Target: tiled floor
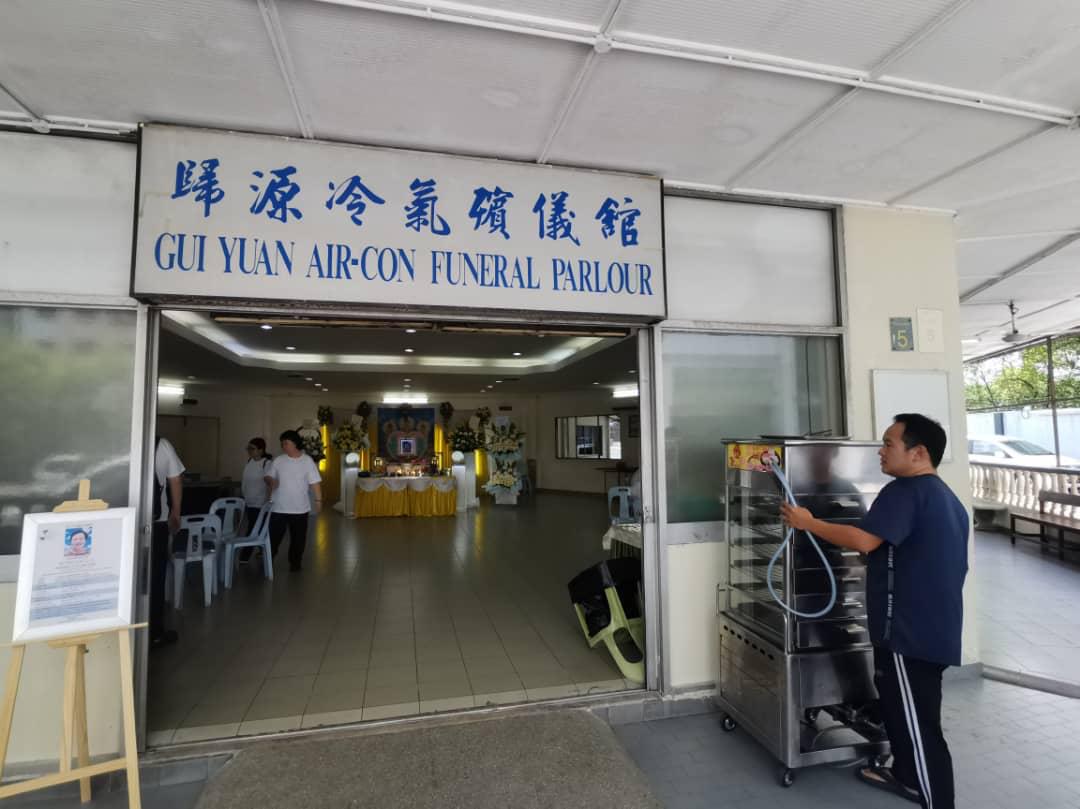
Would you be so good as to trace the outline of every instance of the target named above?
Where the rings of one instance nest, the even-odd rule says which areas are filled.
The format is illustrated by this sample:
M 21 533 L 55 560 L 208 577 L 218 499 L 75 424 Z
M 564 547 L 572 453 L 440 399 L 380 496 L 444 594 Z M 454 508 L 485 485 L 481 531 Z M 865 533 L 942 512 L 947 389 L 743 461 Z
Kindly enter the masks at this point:
M 1042 550 L 1038 544 L 1020 541 L 1014 548 L 1005 533 L 977 533 L 974 564 L 978 611 L 978 625 L 981 659 L 984 664 L 1080 685 L 1080 564 L 1059 561 L 1055 550 Z
M 1027 806 L 1042 809 L 1074 809 L 1080 805 L 1080 785 L 1075 776 L 1080 763 L 1080 701 L 980 679 L 947 682 L 944 689 L 943 719 L 954 762 L 958 809 L 1016 809 Z M 867 809 L 896 809 L 914 805 L 856 782 L 850 767 L 819 767 L 800 770 L 791 789 L 780 788 L 777 780 L 782 768 L 768 753 L 741 730 L 726 734 L 720 727 L 719 713 L 618 726 L 617 735 L 648 778 L 655 793 L 668 809 L 827 809 L 858 806 Z
M 589 650 L 568 600 L 566 584 L 577 572 L 606 557 L 599 544 L 606 522 L 603 498 L 541 493 L 509 508 L 490 505 L 457 517 L 346 520 L 333 511 L 319 517 L 311 533 L 303 572 L 291 573 L 280 551 L 273 583 L 263 580 L 259 566 L 244 566 L 232 590 L 220 594 L 209 609 L 202 606 L 201 580 L 190 583 L 182 612 L 177 615 L 180 643 L 152 653 L 148 700 L 149 742 L 151 746 L 466 708 L 494 703 L 519 702 L 630 688 L 604 648 Z

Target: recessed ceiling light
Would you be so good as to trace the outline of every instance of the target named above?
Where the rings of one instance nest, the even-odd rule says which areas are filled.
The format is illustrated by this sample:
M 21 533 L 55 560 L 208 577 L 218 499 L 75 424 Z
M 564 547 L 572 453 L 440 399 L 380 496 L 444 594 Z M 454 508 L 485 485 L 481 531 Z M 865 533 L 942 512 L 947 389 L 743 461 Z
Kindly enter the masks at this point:
M 322 385 L 322 383 L 315 382 L 314 385 L 316 387 L 321 387 Z
M 296 350 L 295 346 L 287 346 L 286 345 L 285 350 L 290 351 L 294 351 Z
M 592 382 L 593 385 L 597 385 L 601 384 L 597 381 Z
M 637 372 L 637 370 L 632 369 L 628 372 L 631 374 L 636 374 Z
M 411 348 L 406 348 L 404 349 L 405 353 L 413 353 L 415 349 Z
M 417 330 L 414 328 L 409 328 L 404 331 L 408 334 L 415 334 Z
M 261 324 L 260 328 L 267 331 L 272 330 L 273 326 L 269 324 Z
M 411 385 L 409 384 L 405 384 L 402 386 L 406 389 L 411 389 Z
M 488 385 L 487 388 L 489 389 L 493 389 L 494 386 L 492 385 Z
M 189 375 L 188 374 L 187 379 L 191 380 L 195 380 L 197 378 L 193 375 Z
M 413 380 L 410 378 L 406 378 L 405 377 L 404 382 L 410 382 Z
M 498 384 L 502 383 L 502 380 L 495 380 L 495 383 Z
M 520 352 L 513 352 L 513 356 L 518 357 L 522 356 L 522 353 Z
M 304 377 L 305 381 L 312 382 L 313 380 L 313 378 L 309 377 Z
M 322 391 L 323 392 L 325 393 L 329 391 L 328 390 L 327 388 L 323 388 Z

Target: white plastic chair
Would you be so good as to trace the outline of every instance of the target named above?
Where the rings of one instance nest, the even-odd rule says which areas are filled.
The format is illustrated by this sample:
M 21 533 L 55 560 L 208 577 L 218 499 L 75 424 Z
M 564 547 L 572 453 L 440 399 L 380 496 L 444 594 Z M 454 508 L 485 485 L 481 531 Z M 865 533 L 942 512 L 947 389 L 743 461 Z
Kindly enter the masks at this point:
M 270 538 L 270 523 L 271 503 L 266 503 L 260 510 L 254 525 L 247 536 L 236 536 L 224 539 L 224 585 L 226 589 L 231 589 L 235 570 L 237 564 L 236 551 L 241 548 L 261 548 L 265 575 L 268 580 L 273 580 L 273 568 Z
M 202 563 L 204 598 L 204 606 L 210 606 L 213 594 L 217 589 L 217 578 L 216 574 L 217 556 L 216 547 L 221 541 L 221 524 L 219 518 L 213 515 L 181 517 L 180 530 L 187 530 L 187 542 L 185 551 L 174 551 L 172 555 L 173 605 L 176 610 L 182 608 L 186 569 L 189 564 Z
M 221 539 L 225 542 L 240 535 L 246 509 L 244 498 L 228 497 L 215 499 L 210 507 L 208 513 L 218 517 L 221 521 L 222 532 Z M 219 566 L 224 556 L 222 547 L 215 545 L 215 549 L 219 553 L 218 558 Z M 219 580 L 224 583 L 225 570 L 222 565 L 218 572 Z
M 636 521 L 632 514 L 631 503 L 631 487 L 619 486 L 608 489 L 608 510 L 612 525 L 634 523 Z M 618 501 L 618 510 L 617 514 L 612 514 L 612 504 Z

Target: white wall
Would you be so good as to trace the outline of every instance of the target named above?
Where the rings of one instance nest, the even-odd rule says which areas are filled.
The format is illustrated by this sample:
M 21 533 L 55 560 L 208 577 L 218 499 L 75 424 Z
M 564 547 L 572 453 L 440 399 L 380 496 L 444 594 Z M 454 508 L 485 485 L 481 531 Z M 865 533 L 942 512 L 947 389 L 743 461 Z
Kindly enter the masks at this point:
M 948 372 L 953 460 L 942 464 L 939 474 L 971 511 L 971 494 L 968 472 L 965 394 L 960 336 L 960 315 L 953 218 L 945 215 L 920 214 L 873 208 L 848 207 L 842 212 L 849 316 L 849 428 L 854 438 L 876 440 L 872 411 L 871 370 L 876 369 L 942 370 Z M 943 309 L 945 353 L 893 352 L 890 347 L 889 317 L 913 317 L 923 307 Z M 976 570 L 973 535 L 969 543 L 969 573 L 965 590 L 964 663 L 978 661 L 978 632 L 973 580 Z
M 129 297 L 136 155 L 135 144 L 0 132 L 0 295 L 11 298 L 15 293 L 48 293 L 122 299 L 134 303 Z

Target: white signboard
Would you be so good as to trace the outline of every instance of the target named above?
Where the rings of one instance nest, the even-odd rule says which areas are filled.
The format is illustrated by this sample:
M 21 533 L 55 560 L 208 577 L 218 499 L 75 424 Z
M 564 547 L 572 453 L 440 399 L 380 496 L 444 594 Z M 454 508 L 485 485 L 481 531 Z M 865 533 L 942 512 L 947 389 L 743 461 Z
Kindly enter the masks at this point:
M 660 180 L 643 177 L 205 130 L 149 125 L 142 130 L 133 289 L 135 295 L 200 297 L 502 309 L 617 315 L 654 319 L 665 316 Z
M 135 527 L 135 508 L 116 508 L 102 511 L 27 514 L 24 519 L 13 640 L 19 642 L 80 634 L 129 625 L 132 621 L 132 592 Z

